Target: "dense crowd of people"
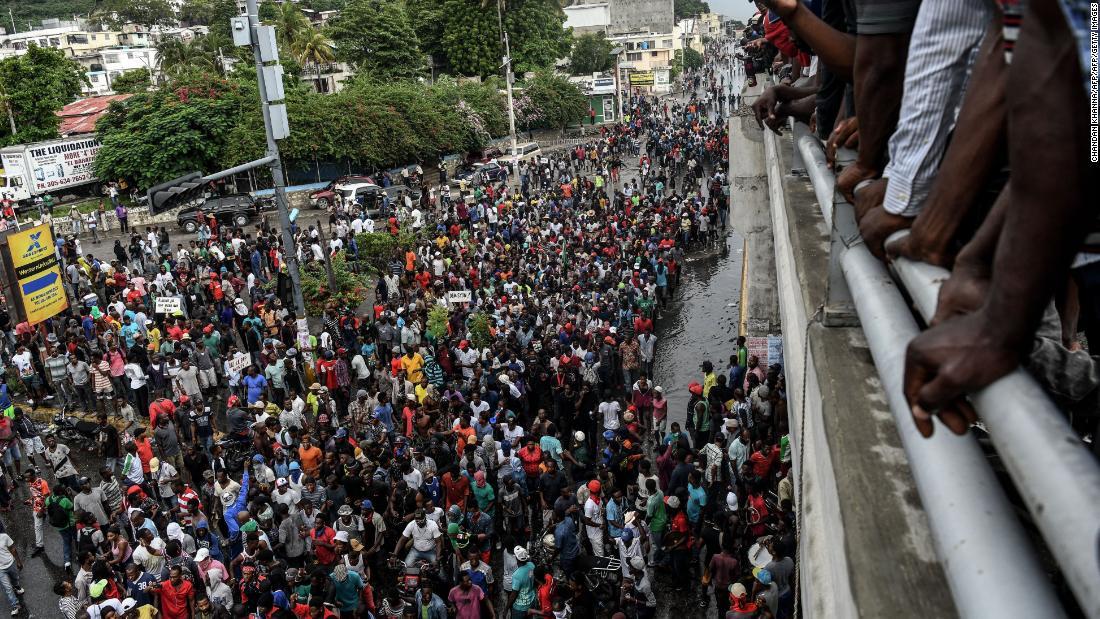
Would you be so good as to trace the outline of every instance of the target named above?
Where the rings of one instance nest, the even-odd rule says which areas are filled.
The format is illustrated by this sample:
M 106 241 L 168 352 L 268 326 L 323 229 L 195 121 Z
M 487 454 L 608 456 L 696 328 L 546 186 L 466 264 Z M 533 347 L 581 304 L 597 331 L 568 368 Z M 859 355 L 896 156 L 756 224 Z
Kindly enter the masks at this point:
M 780 366 L 763 367 L 739 339 L 725 368 L 703 359 L 695 382 L 671 387 L 688 393 L 684 423 L 674 422 L 664 388 L 653 381 L 660 317 L 677 287 L 686 254 L 723 247 L 728 207 L 725 172 L 730 147 L 720 105 L 731 84 L 726 46 L 714 44 L 704 68 L 684 75 L 687 95 L 661 98 L 629 92 L 624 121 L 606 125 L 588 143 L 519 163 L 508 178 L 423 185 L 419 199 L 387 204 L 375 233 L 414 239 L 381 262 L 373 299 L 359 308 L 328 304 L 318 321 L 295 314 L 278 228 L 230 229 L 200 215 L 197 237 L 173 245 L 165 228 L 136 231 L 108 257 L 81 247 L 79 236 L 59 240 L 73 308 L 37 326 L 4 324 L 8 380 L 0 385 L 1 509 L 34 519 L 33 556 L 58 543 L 66 577 L 54 587 L 64 619 L 279 617 L 319 618 L 654 617 L 660 602 L 714 607 L 726 618 L 793 616 L 795 543 L 784 377 Z M 298 231 L 295 253 L 304 263 L 352 251 L 357 234 L 376 230 L 362 203 L 337 203 L 328 212 L 328 234 L 317 226 Z M 34 410 L 42 405 L 94 414 L 87 455 L 36 423 Z M 21 614 L 23 556 L 8 533 L 0 533 L 0 582 L 12 616 Z M 470 291 L 469 302 L 447 302 L 453 291 Z M 166 312 L 155 311 L 162 296 L 179 300 Z

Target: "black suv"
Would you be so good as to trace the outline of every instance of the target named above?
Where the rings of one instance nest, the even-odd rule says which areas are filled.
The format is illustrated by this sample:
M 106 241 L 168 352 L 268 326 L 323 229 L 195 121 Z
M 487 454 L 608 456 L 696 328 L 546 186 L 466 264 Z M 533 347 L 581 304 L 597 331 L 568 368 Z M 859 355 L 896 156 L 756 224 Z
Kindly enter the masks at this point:
M 201 205 L 192 205 L 183 207 L 177 214 L 177 224 L 188 233 L 195 233 L 200 225 L 196 214 L 201 210 L 206 215 L 214 214 L 219 226 L 245 227 L 253 218 L 260 216 L 261 203 L 249 194 L 235 194 L 227 196 L 209 198 Z

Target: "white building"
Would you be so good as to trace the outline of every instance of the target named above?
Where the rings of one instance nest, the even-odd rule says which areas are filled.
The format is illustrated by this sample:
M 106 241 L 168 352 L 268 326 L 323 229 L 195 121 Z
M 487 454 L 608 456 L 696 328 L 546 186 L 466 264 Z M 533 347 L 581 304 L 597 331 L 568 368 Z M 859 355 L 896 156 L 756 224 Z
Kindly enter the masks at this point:
M 592 32 L 608 32 L 611 22 L 611 8 L 609 2 L 597 2 L 588 4 L 576 4 L 563 8 L 566 18 L 564 26 L 572 28 L 574 36 Z
M 159 74 L 157 49 L 150 47 L 136 48 L 126 47 L 116 47 L 103 49 L 73 58 L 87 69 L 86 74 L 91 86 L 86 85 L 84 94 L 89 96 L 113 94 L 112 81 L 121 74 L 131 70 L 141 70 L 149 72 L 155 79 Z

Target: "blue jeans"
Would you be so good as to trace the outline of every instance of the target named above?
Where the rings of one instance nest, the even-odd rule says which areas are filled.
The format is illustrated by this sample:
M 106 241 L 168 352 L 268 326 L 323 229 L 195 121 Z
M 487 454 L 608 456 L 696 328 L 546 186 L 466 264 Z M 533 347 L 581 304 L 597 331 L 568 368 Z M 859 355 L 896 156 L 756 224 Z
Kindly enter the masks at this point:
M 411 566 L 415 565 L 415 561 L 422 559 L 434 564 L 436 561 L 436 555 L 434 550 L 430 551 L 421 551 L 411 548 L 406 556 L 405 561 L 406 565 Z
M 0 585 L 8 602 L 12 609 L 19 607 L 19 601 L 15 591 L 19 586 L 19 574 L 14 562 L 9 567 L 0 571 Z
M 651 530 L 650 535 L 652 543 L 652 563 L 656 565 L 664 565 L 669 561 L 668 554 L 663 549 L 662 544 L 665 531 L 656 532 Z
M 67 528 L 57 530 L 61 537 L 62 543 L 63 561 L 67 564 L 72 562 L 73 558 L 73 551 L 75 544 L 75 527 L 67 527 Z

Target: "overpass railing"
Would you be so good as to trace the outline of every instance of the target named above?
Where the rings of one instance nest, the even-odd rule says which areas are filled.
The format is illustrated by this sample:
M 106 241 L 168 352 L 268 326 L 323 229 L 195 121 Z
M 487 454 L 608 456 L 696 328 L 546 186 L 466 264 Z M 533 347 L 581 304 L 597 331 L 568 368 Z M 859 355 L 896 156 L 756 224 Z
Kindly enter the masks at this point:
M 1064 617 L 1069 613 L 1056 596 L 1028 535 L 974 435 L 956 436 L 937 420 L 934 436 L 926 439 L 917 432 L 902 390 L 906 346 L 920 331 L 917 314 L 927 323 L 935 311 L 939 288 L 950 273 L 942 268 L 897 258 L 888 266 L 875 258 L 861 241 L 853 208 L 835 189 L 835 175 L 827 166 L 823 146 L 804 124 L 793 123 L 794 170 L 779 170 L 779 137 L 766 131 L 765 148 L 769 164 L 769 182 L 782 184 L 784 173 L 804 171 L 810 181 L 830 233 L 830 269 L 822 322 L 832 326 L 861 324 L 900 435 L 955 604 L 961 617 Z M 1030 374 L 1020 368 L 970 397 L 1015 487 L 1086 617 L 1100 617 L 1100 467 L 1064 417 Z

